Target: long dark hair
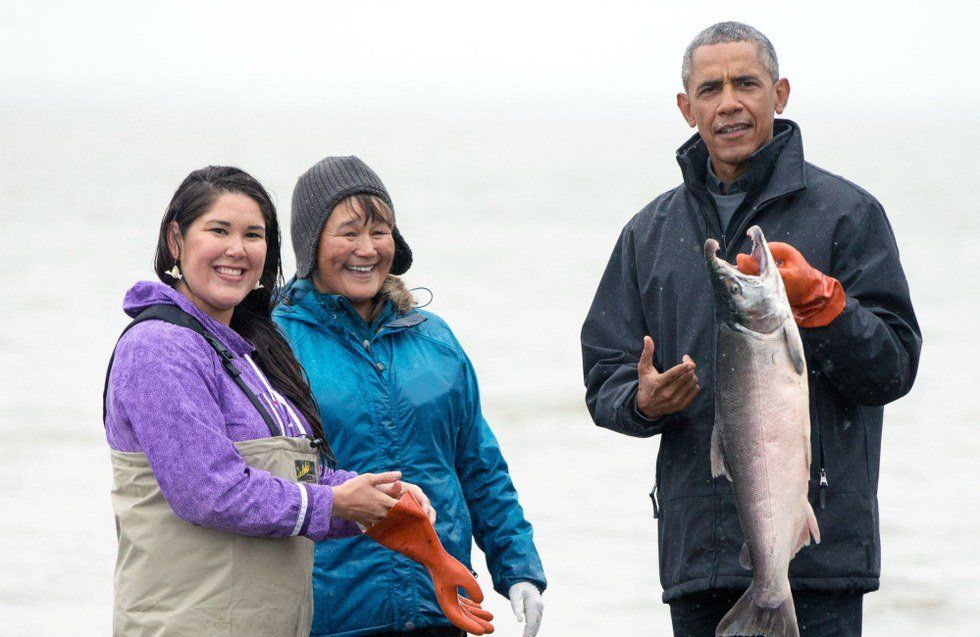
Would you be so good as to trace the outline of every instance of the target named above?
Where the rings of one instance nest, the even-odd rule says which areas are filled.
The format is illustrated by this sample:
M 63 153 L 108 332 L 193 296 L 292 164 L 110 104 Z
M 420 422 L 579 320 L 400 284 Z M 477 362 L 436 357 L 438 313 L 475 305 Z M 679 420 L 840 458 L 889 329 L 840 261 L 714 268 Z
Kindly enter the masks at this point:
M 320 417 L 305 373 L 285 339 L 271 318 L 275 291 L 282 285 L 281 238 L 275 207 L 268 193 L 258 181 L 241 169 L 223 166 L 210 166 L 191 172 L 176 190 L 161 223 L 154 265 L 155 272 L 162 282 L 174 286 L 175 280 L 165 274 L 177 264 L 169 248 L 167 237 L 175 221 L 182 237 L 194 221 L 209 210 L 222 193 L 235 193 L 247 196 L 256 202 L 263 216 L 267 249 L 266 258 L 260 281 L 263 287 L 249 292 L 234 309 L 230 327 L 256 347 L 253 358 L 273 387 L 299 409 L 311 428 L 315 439 L 319 439 L 329 465 L 335 467 L 336 461 L 325 438 Z

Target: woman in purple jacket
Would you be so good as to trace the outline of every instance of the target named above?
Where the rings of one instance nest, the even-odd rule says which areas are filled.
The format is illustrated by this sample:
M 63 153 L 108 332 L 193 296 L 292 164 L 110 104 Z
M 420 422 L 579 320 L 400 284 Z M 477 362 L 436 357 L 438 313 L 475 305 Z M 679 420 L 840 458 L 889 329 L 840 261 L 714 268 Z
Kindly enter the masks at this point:
M 271 290 L 281 281 L 280 234 L 274 206 L 264 188 L 250 175 L 236 168 L 210 167 L 192 172 L 177 189 L 161 225 L 154 269 L 162 282 L 139 282 L 127 292 L 123 308 L 134 319 L 118 343 L 107 375 L 105 425 L 115 477 L 112 498 L 119 544 L 115 574 L 114 634 L 308 635 L 312 613 L 311 577 L 313 541 L 353 535 L 384 517 L 404 488 L 412 491 L 434 518 L 421 489 L 399 481 L 400 472 L 359 475 L 335 469 L 306 377 L 271 319 Z

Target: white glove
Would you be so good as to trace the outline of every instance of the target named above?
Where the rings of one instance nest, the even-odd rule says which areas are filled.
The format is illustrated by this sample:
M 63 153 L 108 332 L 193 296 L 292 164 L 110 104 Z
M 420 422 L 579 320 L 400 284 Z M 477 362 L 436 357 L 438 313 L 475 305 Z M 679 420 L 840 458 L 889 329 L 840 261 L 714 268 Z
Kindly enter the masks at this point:
M 534 637 L 539 629 L 543 611 L 543 603 L 541 593 L 535 585 L 526 581 L 521 581 L 511 586 L 508 593 L 514 613 L 518 622 L 526 622 L 523 637 Z

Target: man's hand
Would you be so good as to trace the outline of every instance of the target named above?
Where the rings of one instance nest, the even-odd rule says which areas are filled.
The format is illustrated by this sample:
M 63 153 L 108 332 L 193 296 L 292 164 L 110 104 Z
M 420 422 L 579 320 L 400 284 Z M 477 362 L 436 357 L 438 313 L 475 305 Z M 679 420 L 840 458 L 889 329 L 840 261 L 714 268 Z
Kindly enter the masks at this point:
M 688 407 L 701 390 L 695 373 L 696 365 L 690 357 L 685 355 L 681 363 L 660 374 L 653 365 L 654 343 L 651 337 L 645 335 L 643 349 L 638 366 L 638 388 L 636 397 L 637 407 L 642 414 L 650 419 L 678 412 Z
M 771 241 L 768 245 L 777 264 L 796 323 L 801 327 L 810 328 L 826 326 L 843 311 L 846 301 L 846 297 L 839 281 L 822 273 L 808 264 L 803 255 L 789 244 Z M 757 275 L 759 271 L 758 261 L 749 254 L 737 254 L 737 268 L 744 274 Z

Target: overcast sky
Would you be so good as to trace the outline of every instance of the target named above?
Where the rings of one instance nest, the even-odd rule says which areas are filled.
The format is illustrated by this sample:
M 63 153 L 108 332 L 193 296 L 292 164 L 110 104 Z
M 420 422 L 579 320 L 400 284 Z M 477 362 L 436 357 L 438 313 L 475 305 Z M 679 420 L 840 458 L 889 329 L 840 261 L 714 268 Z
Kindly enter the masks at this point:
M 407 1 L 307 2 L 50 2 L 1 0 L 0 5 L 0 100 L 16 102 L 75 99 L 143 100 L 240 96 L 256 102 L 313 99 L 355 99 L 377 94 L 393 101 L 476 99 L 512 101 L 531 99 L 607 100 L 618 95 L 671 94 L 679 88 L 679 62 L 686 43 L 704 26 L 727 18 L 748 22 L 768 34 L 776 46 L 784 76 L 789 77 L 796 93 L 838 108 L 881 108 L 883 113 L 914 109 L 923 113 L 962 98 L 977 101 L 976 21 L 965 2 L 815 2 L 805 5 L 786 2 L 434 2 Z M 961 110 L 969 118 L 977 110 L 972 102 Z

